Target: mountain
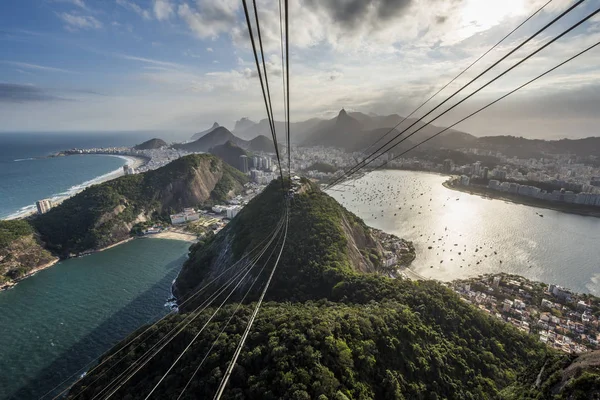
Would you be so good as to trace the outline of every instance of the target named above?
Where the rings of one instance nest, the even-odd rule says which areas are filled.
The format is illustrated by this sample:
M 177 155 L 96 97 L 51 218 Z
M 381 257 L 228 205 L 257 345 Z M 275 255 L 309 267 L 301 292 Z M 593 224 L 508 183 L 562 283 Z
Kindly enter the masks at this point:
M 231 141 L 229 141 L 222 145 L 216 146 L 211 149 L 210 153 L 220 158 L 228 164 L 233 167 L 237 169 L 241 170 L 240 156 L 245 155 L 247 156 L 248 154 L 245 150 L 241 148 Z
M 32 273 L 53 263 L 58 260 L 51 253 L 44 249 L 35 232 L 31 225 L 26 220 L 0 220 L 0 288 L 9 287 L 17 281 Z
M 154 138 L 147 141 L 137 145 L 132 148 L 135 150 L 142 150 L 157 149 L 168 146 L 167 145 L 167 143 L 161 139 L 155 138 Z
M 337 117 L 331 120 L 320 123 L 315 131 L 308 136 L 302 144 L 304 146 L 315 146 L 338 147 L 348 150 L 354 147 L 356 142 L 363 133 L 363 124 L 358 120 L 352 117 L 343 109 L 339 113 Z
M 600 137 L 592 137 L 580 139 L 541 140 L 537 139 L 527 139 L 522 137 L 510 136 L 490 136 L 478 138 L 475 144 L 476 147 L 488 150 L 501 152 L 506 155 L 511 157 L 515 156 L 521 158 L 536 158 L 543 157 L 544 154 L 569 154 L 581 157 L 592 157 L 597 159 L 600 152 Z
M 375 232 L 308 181 L 303 181 L 290 205 L 290 225 L 280 263 L 222 398 L 229 399 L 496 399 L 535 367 L 557 354 L 533 337 L 463 301 L 457 294 L 439 282 L 392 279 L 378 274 L 381 254 Z M 209 398 L 213 397 L 255 305 L 228 304 L 219 309 L 210 307 L 196 313 L 185 313 L 192 307 L 189 302 L 180 313 L 172 315 L 148 330 L 141 328 L 104 356 L 106 362 L 78 382 L 71 392 L 84 400 L 99 397 L 104 387 L 129 367 L 140 369 L 116 393 L 119 398 L 143 399 L 169 368 L 174 366 L 152 396 L 163 399 L 176 399 L 184 389 L 182 399 Z M 281 182 L 275 181 L 253 200 L 218 234 L 191 247 L 189 257 L 174 285 L 176 295 L 199 305 L 212 289 L 201 292 L 194 291 L 216 278 L 215 289 L 231 275 L 231 265 L 239 271 L 242 267 L 231 262 L 244 257 L 274 231 L 283 211 Z M 135 361 L 149 349 L 162 344 L 166 337 L 173 338 L 158 355 L 145 364 Z M 260 264 L 266 271 L 247 297 L 253 302 L 274 262 Z M 173 363 L 195 335 L 197 339 L 178 363 Z M 246 288 L 259 275 L 255 273 L 240 288 Z M 240 301 L 240 293 L 235 293 L 232 302 Z M 168 336 L 180 329 L 182 334 Z
M 275 153 L 275 148 L 272 140 L 266 136 L 260 135 L 249 141 L 248 150 L 258 152 Z M 280 147 L 281 149 L 281 144 Z
M 314 130 L 308 134 L 307 138 L 301 145 L 306 146 L 324 146 L 341 148 L 349 152 L 362 151 L 385 136 L 376 146 L 372 147 L 373 151 L 385 144 L 397 135 L 400 136 L 386 145 L 387 149 L 401 141 L 403 143 L 390 151 L 396 154 L 411 147 L 415 144 L 445 129 L 420 122 L 416 123 L 417 119 L 406 119 L 403 123 L 403 118 L 396 114 L 385 116 L 370 115 L 358 112 L 347 113 L 343 109 L 336 118 L 322 122 L 316 126 Z M 459 148 L 473 142 L 477 139 L 469 134 L 451 129 L 423 145 L 423 149 L 432 148 Z M 402 131 L 414 123 L 415 125 L 400 135 Z M 416 132 L 412 137 L 406 138 L 412 132 Z M 398 127 L 393 130 L 391 129 L 402 122 Z
M 237 137 L 226 128 L 221 126 L 219 126 L 192 142 L 173 145 L 173 148 L 194 152 L 207 152 L 212 148 L 226 143 L 230 141 L 241 147 L 247 147 L 247 142 Z
M 211 128 L 207 129 L 207 130 L 195 133 L 191 138 L 191 141 L 193 141 L 197 140 L 203 136 L 211 132 L 221 126 L 216 122 L 215 121 Z
M 214 156 L 205 154 L 182 157 L 158 169 L 139 174 L 125 176 L 100 184 L 92 186 L 32 220 L 32 224 L 40 234 L 48 249 L 61 256 L 67 256 L 108 246 L 130 237 L 131 230 L 137 224 L 152 221 L 168 220 L 168 215 L 174 211 L 180 211 L 185 207 L 195 207 L 223 201 L 240 191 L 247 180 L 246 176 Z
M 281 260 L 282 268 L 273 281 L 274 288 L 269 294 L 269 299 L 286 299 L 294 301 L 302 301 L 314 298 L 328 298 L 335 283 L 347 274 L 358 272 L 375 272 L 381 267 L 382 249 L 369 228 L 357 217 L 346 210 L 333 199 L 306 180 L 300 190 L 301 194 L 295 196 L 289 222 L 294 228 L 289 231 L 287 241 L 288 251 L 284 252 Z M 255 246 L 270 235 L 280 216 L 281 202 L 281 182 L 274 181 L 270 186 L 252 200 L 215 238 L 209 246 L 196 246 L 191 249 L 189 259 L 184 265 L 174 286 L 174 291 L 180 298 L 202 285 L 224 266 L 232 264 L 248 253 Z
M 257 124 L 256 122 L 252 121 L 246 117 L 244 117 L 237 121 L 236 122 L 233 131 L 236 134 L 241 136 L 248 130 L 256 126 Z
M 249 140 L 260 135 L 271 137 L 271 130 L 267 119 L 263 119 L 258 124 L 245 118 L 243 118 L 236 122 L 236 126 L 233 131 L 235 135 L 246 140 Z M 291 139 L 293 144 L 298 144 L 304 141 L 306 135 L 312 131 L 322 120 L 317 118 L 313 118 L 305 121 L 297 122 L 291 122 L 290 125 Z M 286 130 L 285 122 L 281 121 L 275 121 L 275 128 L 278 136 L 278 140 L 283 140 Z

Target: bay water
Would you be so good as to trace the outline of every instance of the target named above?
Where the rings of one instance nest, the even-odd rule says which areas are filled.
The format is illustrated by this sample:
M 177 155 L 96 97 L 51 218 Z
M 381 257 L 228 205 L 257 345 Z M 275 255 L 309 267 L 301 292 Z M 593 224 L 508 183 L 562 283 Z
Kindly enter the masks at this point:
M 401 171 L 377 171 L 350 183 L 338 186 L 330 194 L 371 226 L 413 241 L 417 255 L 412 267 L 419 275 L 444 281 L 475 276 L 480 274 L 505 272 L 524 276 L 531 279 L 561 285 L 578 292 L 586 292 L 600 297 L 600 219 L 491 199 L 452 190 L 442 185 L 449 177 L 423 172 Z
M 13 288 L 0 293 L 0 399 L 38 399 L 64 380 L 71 382 L 80 374 L 95 365 L 94 360 L 142 325 L 157 320 L 170 310 L 164 305 L 170 294 L 171 285 L 185 259 L 189 242 L 151 238 L 134 240 L 89 256 L 66 260 L 21 282 Z M 61 391 L 57 390 L 45 397 L 50 399 Z

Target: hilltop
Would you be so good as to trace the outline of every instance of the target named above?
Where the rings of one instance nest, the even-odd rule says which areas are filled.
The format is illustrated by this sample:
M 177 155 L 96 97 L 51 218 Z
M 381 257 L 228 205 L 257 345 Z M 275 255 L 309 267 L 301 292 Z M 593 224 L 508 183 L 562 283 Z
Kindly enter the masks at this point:
M 208 152 L 212 148 L 226 143 L 230 141 L 242 147 L 247 147 L 247 142 L 239 138 L 232 133 L 225 127 L 219 126 L 200 137 L 196 140 L 192 142 L 180 144 L 175 144 L 171 147 L 178 149 L 194 152 Z
M 137 145 L 132 148 L 135 150 L 142 150 L 157 149 L 168 146 L 167 145 L 167 144 L 164 140 L 156 138 L 154 138 Z
M 275 148 L 272 140 L 266 136 L 260 135 L 249 141 L 248 146 L 248 150 L 256 152 L 275 153 Z
M 432 398 L 465 399 L 527 398 L 524 388 L 533 396 L 543 394 L 534 384 L 542 365 L 562 365 L 566 357 L 551 350 L 534 338 L 468 304 L 449 288 L 435 281 L 415 281 L 387 278 L 381 267 L 381 245 L 376 232 L 308 181 L 303 181 L 290 204 L 290 228 L 281 260 L 262 307 L 222 398 L 281 399 L 424 399 Z M 280 181 L 275 181 L 253 200 L 218 234 L 191 247 L 189 258 L 175 283 L 175 293 L 180 298 L 185 298 L 234 261 L 244 257 L 276 228 L 282 208 Z M 242 305 L 228 326 L 224 325 L 237 306 L 230 304 L 222 308 L 154 394 L 156 398 L 176 400 L 196 368 L 198 372 L 182 399 L 212 398 L 254 305 Z M 127 346 L 124 362 L 117 356 L 81 380 L 70 392 L 77 393 L 85 389 L 79 398 L 91 399 L 155 343 L 182 322 L 197 317 L 165 349 L 118 391 L 119 398 L 143 399 L 149 391 L 216 309 L 210 308 L 198 314 L 188 314 L 189 302 L 181 313 L 169 317 L 141 336 L 149 340 L 142 347 L 135 341 Z M 542 383 L 556 378 L 542 374 Z M 257 297 L 256 290 L 248 296 L 253 302 Z M 129 340 L 141 334 L 145 328 L 140 328 Z M 558 373 L 558 369 L 548 368 L 549 373 Z M 116 346 L 106 357 L 122 347 Z
M 168 214 L 186 207 L 194 207 L 223 201 L 241 190 L 242 186 L 247 180 L 245 176 L 218 158 L 211 155 L 202 154 L 182 157 L 161 168 L 140 174 L 124 176 L 101 184 L 92 186 L 32 220 L 32 224 L 40 234 L 48 249 L 61 256 L 65 256 L 105 247 L 130 237 L 130 232 L 134 225 L 152 220 L 168 219 Z
M 221 126 L 216 122 L 214 122 L 211 128 L 208 129 L 200 132 L 195 133 L 191 138 L 190 140 L 192 141 L 196 141 L 197 140 L 219 127 Z
M 359 272 L 372 273 L 382 270 L 383 250 L 372 229 L 309 181 L 304 181 L 294 201 L 290 216 L 290 224 L 293 228 L 288 233 L 287 250 L 282 257 L 280 273 L 273 280 L 273 289 L 269 293 L 269 299 L 301 301 L 318 298 L 329 298 L 333 287 L 346 276 Z M 281 203 L 281 182 L 273 181 L 270 186 L 255 198 L 208 244 L 199 244 L 191 248 L 190 255 L 173 287 L 177 297 L 184 297 L 191 291 L 201 286 L 225 266 L 230 265 L 248 254 L 252 248 L 269 236 L 280 217 Z
M 245 150 L 238 146 L 232 141 L 229 141 L 224 144 L 216 146 L 210 149 L 210 153 L 220 158 L 228 164 L 236 169 L 241 170 L 240 165 L 240 156 L 244 155 L 248 156 L 248 154 Z

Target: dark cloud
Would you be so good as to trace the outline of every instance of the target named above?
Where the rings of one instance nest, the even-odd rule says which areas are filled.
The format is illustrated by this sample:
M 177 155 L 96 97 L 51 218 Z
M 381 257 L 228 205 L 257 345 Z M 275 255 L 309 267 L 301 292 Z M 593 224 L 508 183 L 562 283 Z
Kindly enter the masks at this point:
M 54 95 L 43 89 L 31 85 L 27 85 L 6 83 L 0 83 L 0 102 L 7 103 L 14 103 L 33 102 L 46 101 L 67 100 Z
M 344 27 L 350 29 L 367 22 L 367 17 L 373 10 L 379 19 L 385 20 L 394 18 L 401 14 L 412 4 L 413 0 L 307 0 L 306 5 L 315 9 L 320 9 L 327 13 L 335 23 L 338 23 Z
M 435 20 L 437 24 L 443 24 L 448 18 L 448 16 L 444 16 L 440 15 L 435 17 Z

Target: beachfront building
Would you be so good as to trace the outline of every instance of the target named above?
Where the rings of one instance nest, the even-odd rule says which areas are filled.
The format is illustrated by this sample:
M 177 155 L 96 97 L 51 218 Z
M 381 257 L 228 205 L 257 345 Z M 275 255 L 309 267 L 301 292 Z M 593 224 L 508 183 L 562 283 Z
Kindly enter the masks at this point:
M 37 210 L 39 214 L 43 214 L 49 211 L 53 206 L 52 201 L 49 199 L 41 199 L 43 200 L 38 200 L 36 203 Z
M 171 222 L 173 225 L 186 223 L 189 222 L 199 220 L 200 216 L 198 212 L 192 208 L 185 208 L 183 212 L 176 214 L 170 215 Z
M 131 166 L 127 164 L 125 165 L 123 165 L 123 169 L 124 175 L 131 175 L 135 174 L 135 169 Z

